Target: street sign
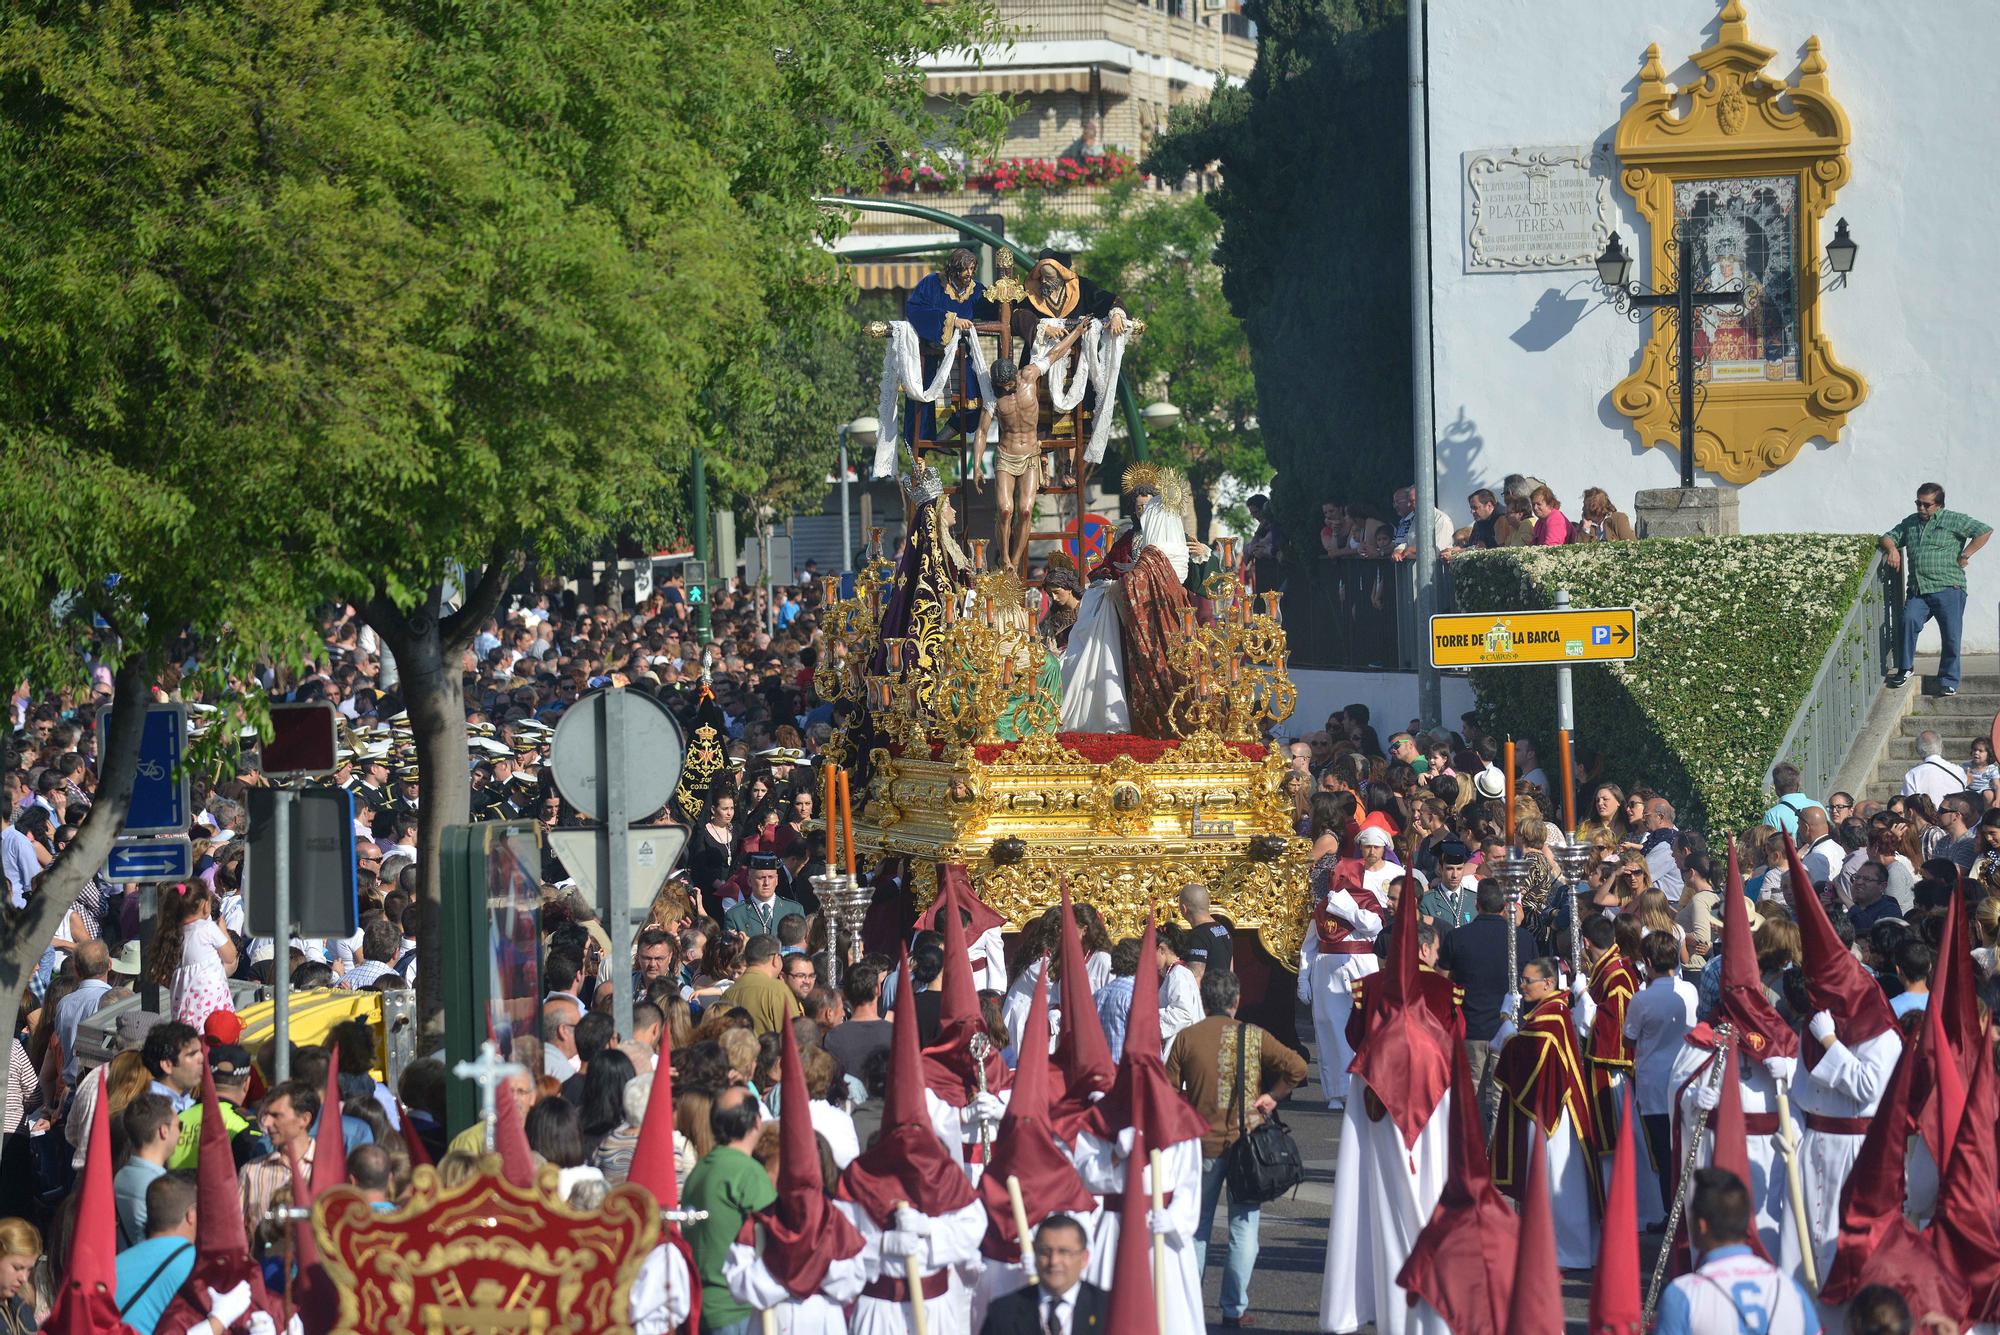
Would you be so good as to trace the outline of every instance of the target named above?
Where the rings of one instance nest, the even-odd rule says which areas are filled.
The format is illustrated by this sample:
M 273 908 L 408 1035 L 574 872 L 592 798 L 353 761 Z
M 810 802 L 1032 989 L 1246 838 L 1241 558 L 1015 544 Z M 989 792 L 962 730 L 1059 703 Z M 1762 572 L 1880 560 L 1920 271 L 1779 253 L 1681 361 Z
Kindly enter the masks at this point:
M 681 856 L 690 832 L 682 826 L 637 826 L 628 828 L 626 862 L 629 869 L 628 914 L 634 927 L 647 921 L 653 898 Z M 609 836 L 604 826 L 575 829 L 557 829 L 546 831 L 548 842 L 585 897 L 607 922 L 613 911 L 601 892 L 599 843 Z
M 620 713 L 623 742 L 623 809 L 640 817 L 662 810 L 674 793 L 685 754 L 685 742 L 679 724 L 659 701 L 639 691 L 621 691 L 624 703 Z M 606 691 L 584 696 L 562 714 L 551 741 L 550 764 L 557 790 L 580 812 L 593 819 L 606 820 L 606 805 L 600 795 L 600 770 L 605 749 L 604 728 Z
M 271 705 L 272 738 L 261 747 L 262 772 L 269 778 L 324 777 L 335 771 L 337 746 L 336 712 L 331 702 L 319 701 Z
M 1434 667 L 1473 667 L 1625 661 L 1635 658 L 1638 646 L 1635 609 L 1623 608 L 1510 612 L 1439 614 L 1430 619 L 1430 656 Z
M 288 803 L 289 881 L 285 895 L 293 932 L 303 938 L 349 937 L 357 930 L 356 877 L 351 793 L 339 788 L 288 790 L 253 788 L 246 793 L 249 821 L 242 885 L 249 931 L 252 936 L 275 937 L 280 908 L 278 842 L 280 800 Z
M 190 821 L 190 781 L 183 764 L 187 735 L 187 706 L 181 703 L 150 704 L 144 721 L 139 758 L 123 832 L 127 835 L 186 834 Z M 97 718 L 99 746 L 104 746 L 109 736 L 111 707 L 100 707 Z
M 193 868 L 192 840 L 185 836 L 162 837 L 116 841 L 103 872 L 106 880 L 115 883 L 137 883 L 159 881 L 184 881 L 191 877 Z

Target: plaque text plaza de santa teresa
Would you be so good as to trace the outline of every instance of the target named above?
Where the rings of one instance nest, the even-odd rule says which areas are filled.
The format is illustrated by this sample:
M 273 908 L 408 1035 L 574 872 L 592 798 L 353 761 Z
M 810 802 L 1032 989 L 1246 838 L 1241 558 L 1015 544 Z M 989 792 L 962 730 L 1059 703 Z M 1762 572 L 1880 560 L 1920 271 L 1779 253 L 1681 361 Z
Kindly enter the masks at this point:
M 2000 6 L 1837 0 L 738 0 L 417 6 L 21 5 L 0 36 L 1 309 L 0 666 L 0 970 L 18 1005 L 0 1124 L 0 1335 L 1199 1335 L 1236 1328 L 1348 1335 L 1896 1335 L 2000 1328 L 2000 574 L 1989 338 L 2000 275 L 1976 244 L 2000 213 Z

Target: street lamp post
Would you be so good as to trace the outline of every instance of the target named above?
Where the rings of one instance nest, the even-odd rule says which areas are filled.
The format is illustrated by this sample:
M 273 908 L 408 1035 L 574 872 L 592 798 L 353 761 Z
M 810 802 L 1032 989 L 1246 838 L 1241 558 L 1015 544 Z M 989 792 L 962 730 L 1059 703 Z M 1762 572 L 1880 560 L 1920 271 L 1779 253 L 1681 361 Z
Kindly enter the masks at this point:
M 842 539 L 842 561 L 841 568 L 844 574 L 852 569 L 854 547 L 851 528 L 849 440 L 864 448 L 875 446 L 878 439 L 880 427 L 878 420 L 871 416 L 864 416 L 842 426 L 840 430 L 839 475 L 841 497 Z
M 1635 321 L 1646 319 L 1653 310 L 1663 309 L 1678 323 L 1678 382 L 1681 436 L 1681 488 L 1694 487 L 1694 429 L 1697 392 L 1693 335 L 1698 309 L 1710 306 L 1737 305 L 1743 301 L 1743 291 L 1700 292 L 1692 275 L 1693 239 L 1687 226 L 1677 223 L 1672 235 L 1677 273 L 1676 290 L 1645 292 L 1629 281 L 1634 260 L 1624 249 L 1619 234 L 1614 231 L 1603 254 L 1595 261 L 1600 283 L 1620 310 L 1626 311 Z M 1825 247 L 1823 274 L 1832 274 L 1841 286 L 1854 265 L 1859 248 L 1850 235 L 1846 218 L 1837 219 L 1835 236 Z
M 1678 336 L 1677 379 L 1680 425 L 1680 485 L 1683 490 L 1694 488 L 1697 377 L 1694 332 L 1699 311 L 1705 307 L 1741 305 L 1743 291 L 1701 292 L 1693 274 L 1694 242 L 1690 229 L 1677 223 L 1673 236 L 1677 279 L 1670 288 L 1645 291 L 1628 282 L 1633 260 L 1624 250 L 1620 236 L 1614 231 L 1605 251 L 1596 262 L 1600 280 L 1617 305 L 1636 321 L 1648 318 L 1655 310 L 1663 310 L 1676 322 Z

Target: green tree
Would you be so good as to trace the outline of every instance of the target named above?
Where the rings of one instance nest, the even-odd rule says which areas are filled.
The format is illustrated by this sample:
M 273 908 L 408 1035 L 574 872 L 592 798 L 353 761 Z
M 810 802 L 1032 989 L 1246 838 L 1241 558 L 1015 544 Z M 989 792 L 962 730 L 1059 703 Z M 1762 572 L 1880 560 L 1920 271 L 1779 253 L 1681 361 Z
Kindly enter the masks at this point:
M 1391 491 L 1409 481 L 1408 446 L 1411 393 L 1405 5 L 1402 0 L 1251 0 L 1243 7 L 1260 31 L 1258 64 L 1244 87 L 1219 89 L 1207 102 L 1175 109 L 1166 134 L 1154 144 L 1142 168 L 1169 177 L 1219 164 L 1223 184 L 1210 200 L 1224 227 L 1215 255 L 1225 271 L 1224 292 L 1244 324 L 1260 395 L 1263 441 L 1276 474 L 1272 494 L 1287 532 L 1297 535 L 1318 531 L 1318 505 L 1327 498 L 1366 502 L 1387 512 Z
M 788 0 L 480 0 L 446 5 L 418 0 L 223 0 L 171 7 L 111 3 L 18 12 L 0 30 L 0 247 L 11 289 L 0 314 L 0 448 L 15 561 L 0 577 L 0 665 L 45 684 L 78 682 L 92 612 L 112 626 L 97 647 L 117 670 L 118 707 L 103 765 L 107 789 L 128 785 L 146 688 L 172 646 L 199 654 L 219 684 L 260 656 L 304 656 L 310 608 L 332 593 L 355 600 L 397 656 L 424 778 L 420 879 L 434 925 L 442 826 L 467 819 L 463 649 L 519 564 L 588 550 L 614 531 L 671 521 L 692 449 L 726 450 L 744 488 L 774 486 L 800 450 L 832 451 L 831 429 L 803 430 L 784 412 L 847 290 L 819 240 L 844 225 L 811 198 L 872 176 L 871 160 L 951 139 L 924 107 L 918 54 L 985 35 L 991 11 L 967 1 L 867 0 L 827 8 Z M 94 811 L 75 853 L 50 873 L 0 968 L 15 984 L 123 821 L 116 799 Z M 440 973 L 435 926 L 424 931 L 423 1002 L 434 1015 Z M 462 608 L 443 606 L 446 576 L 462 565 L 474 571 Z
M 1223 293 L 1223 272 L 1212 260 L 1223 225 L 1203 196 L 1191 194 L 1155 200 L 1129 179 L 1106 190 L 1095 211 L 1080 220 L 1057 215 L 1042 199 L 1031 200 L 1014 229 L 1031 249 L 1058 235 L 1077 242 L 1079 271 L 1118 296 L 1130 314 L 1146 323 L 1145 335 L 1128 346 L 1121 373 L 1146 397 L 1165 398 L 1183 411 L 1178 425 L 1148 434 L 1152 458 L 1185 471 L 1193 487 L 1200 531 L 1207 533 L 1217 484 L 1227 476 L 1259 484 L 1269 475 L 1245 330 Z

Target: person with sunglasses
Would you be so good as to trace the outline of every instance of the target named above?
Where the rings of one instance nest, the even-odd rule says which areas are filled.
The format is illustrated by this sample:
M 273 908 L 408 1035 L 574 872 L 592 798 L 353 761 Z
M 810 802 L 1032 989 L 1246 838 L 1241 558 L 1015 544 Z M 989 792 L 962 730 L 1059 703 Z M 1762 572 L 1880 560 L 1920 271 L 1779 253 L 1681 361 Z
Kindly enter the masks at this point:
M 1944 487 L 1928 481 L 1917 489 L 1914 512 L 1878 538 L 1885 564 L 1893 571 L 1908 565 L 1907 590 L 1896 670 L 1887 677 L 1886 685 L 1899 688 L 1909 681 L 1919 634 L 1931 619 L 1939 622 L 1940 656 L 1937 680 L 1941 696 L 1956 695 L 1960 676 L 1960 638 L 1967 594 L 1965 573 L 1971 558 L 1989 541 L 1992 527 L 1946 507 Z

